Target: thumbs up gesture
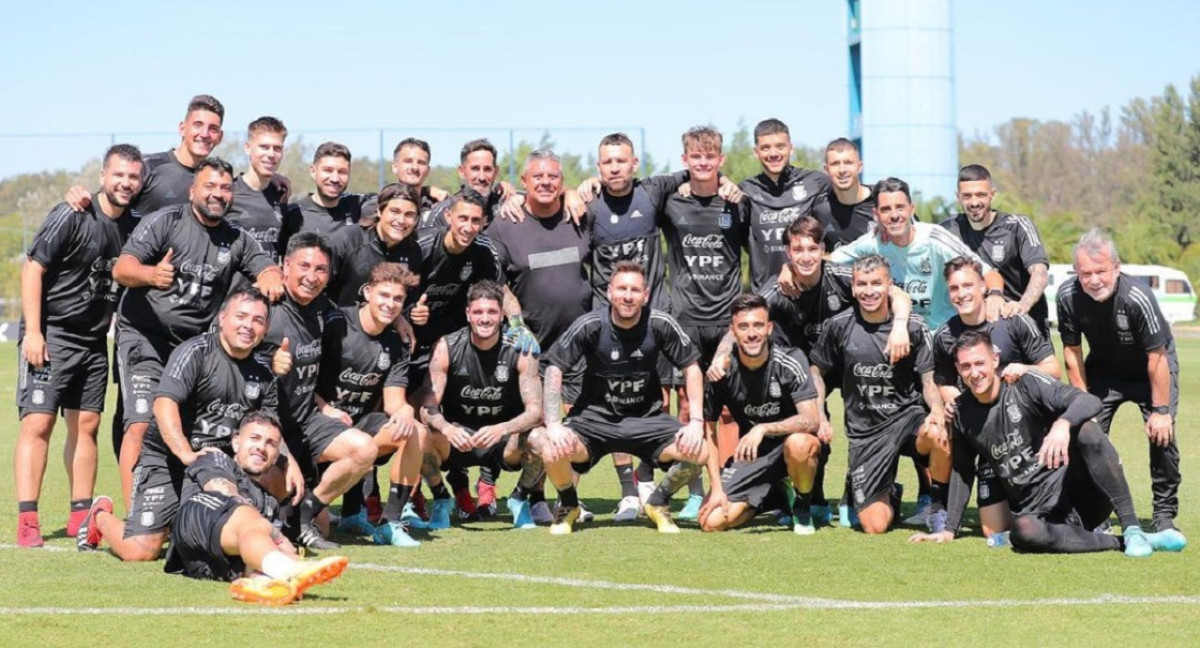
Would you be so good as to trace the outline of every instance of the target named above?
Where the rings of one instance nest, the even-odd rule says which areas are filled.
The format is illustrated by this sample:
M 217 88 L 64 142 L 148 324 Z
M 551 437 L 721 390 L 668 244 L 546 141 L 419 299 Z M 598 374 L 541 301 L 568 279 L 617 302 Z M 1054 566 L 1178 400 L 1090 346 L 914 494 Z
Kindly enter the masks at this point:
M 155 271 L 153 284 L 156 288 L 164 290 L 169 289 L 173 284 L 175 269 L 171 262 L 174 254 L 173 248 L 169 248 L 167 252 L 159 263 L 155 267 Z
M 427 294 L 422 294 L 418 301 L 410 313 L 410 319 L 413 324 L 419 326 L 424 326 L 429 320 L 430 309 L 426 302 L 427 298 Z
M 274 374 L 281 377 L 289 373 L 293 365 L 293 357 L 290 351 L 290 343 L 289 338 L 284 337 L 276 352 L 272 355 L 272 364 L 271 369 Z

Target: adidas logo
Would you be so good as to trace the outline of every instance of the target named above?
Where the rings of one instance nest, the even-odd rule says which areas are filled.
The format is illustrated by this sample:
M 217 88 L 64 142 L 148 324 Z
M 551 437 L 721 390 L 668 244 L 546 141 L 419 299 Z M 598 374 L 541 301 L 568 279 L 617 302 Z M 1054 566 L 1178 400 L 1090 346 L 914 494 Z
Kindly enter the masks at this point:
M 644 357 L 644 356 L 640 349 L 635 349 L 630 355 L 631 358 L 640 358 Z
M 630 216 L 631 219 L 638 218 L 642 218 L 643 214 L 639 210 L 635 209 Z

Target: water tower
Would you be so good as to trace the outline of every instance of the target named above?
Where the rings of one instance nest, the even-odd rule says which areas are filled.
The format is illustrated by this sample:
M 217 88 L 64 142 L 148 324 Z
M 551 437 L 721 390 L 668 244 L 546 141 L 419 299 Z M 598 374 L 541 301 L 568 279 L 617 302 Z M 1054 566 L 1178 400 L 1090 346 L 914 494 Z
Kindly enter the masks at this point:
M 939 196 L 953 201 L 958 167 L 957 134 L 954 100 L 952 0 L 847 0 L 848 20 L 850 137 L 859 144 L 864 162 L 864 182 L 873 182 L 891 175 L 905 180 L 926 199 Z

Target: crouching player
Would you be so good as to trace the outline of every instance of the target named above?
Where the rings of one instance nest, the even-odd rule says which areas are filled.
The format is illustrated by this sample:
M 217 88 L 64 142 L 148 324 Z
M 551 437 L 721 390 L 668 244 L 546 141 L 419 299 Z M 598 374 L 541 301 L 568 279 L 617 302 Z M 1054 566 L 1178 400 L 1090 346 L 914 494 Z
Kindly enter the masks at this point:
M 977 456 L 985 457 L 1005 491 L 1015 517 L 1011 532 L 1011 545 L 1018 551 L 1044 553 L 1073 553 L 1120 550 L 1130 557 L 1146 557 L 1154 551 L 1181 551 L 1186 545 L 1186 538 L 1175 528 L 1148 534 L 1142 532 L 1117 452 L 1093 418 L 1101 412 L 1100 399 L 1031 369 L 1009 384 L 998 371 L 1000 359 L 989 334 L 981 330 L 964 332 L 954 347 L 957 369 L 967 393 L 959 397 L 953 428 L 953 462 L 946 529 L 938 533 L 913 535 L 912 541 L 950 542 L 959 530 L 975 472 Z M 1122 528 L 1122 536 L 1092 532 L 1115 511 Z
M 422 412 L 429 428 L 422 470 L 434 496 L 428 528 L 438 529 L 449 528 L 453 501 L 442 480 L 441 470 L 500 465 L 505 470 L 523 472 L 508 504 L 516 528 L 531 528 L 535 526 L 528 497 L 537 487 L 543 473 L 541 460 L 529 448 L 526 434 L 541 422 L 542 399 L 538 360 L 530 355 L 521 353 L 513 339 L 502 336 L 504 291 L 496 282 L 485 280 L 472 284 L 467 293 L 466 317 L 468 326 L 441 338 L 433 348 L 429 371 L 432 394 Z
M 811 496 L 820 450 L 817 396 L 807 361 L 801 351 L 771 342 L 772 325 L 766 301 L 761 296 L 748 294 L 737 297 L 732 303 L 730 328 L 736 340 L 736 353 L 732 354 L 730 367 L 721 379 L 708 384 L 704 400 L 709 449 L 707 466 L 712 486 L 699 518 L 703 531 L 721 531 L 742 525 L 755 515 L 771 487 L 787 476 L 791 477 L 796 493 L 792 511 L 793 531 L 805 536 L 815 532 L 810 513 Z M 717 422 L 723 407 L 728 407 L 738 427 L 740 438 L 736 451 L 722 471 L 718 471 Z
M 273 467 L 279 457 L 282 439 L 279 421 L 266 411 L 252 411 L 245 416 L 232 440 L 233 456 L 220 453 L 205 453 L 187 467 L 182 490 L 182 501 L 171 533 L 164 571 L 198 579 L 232 581 L 230 593 L 236 600 L 273 605 L 284 605 L 300 598 L 308 588 L 331 580 L 343 572 L 349 562 L 346 557 L 332 556 L 313 561 L 300 561 L 293 547 L 272 524 L 279 504 L 260 483 L 265 473 Z

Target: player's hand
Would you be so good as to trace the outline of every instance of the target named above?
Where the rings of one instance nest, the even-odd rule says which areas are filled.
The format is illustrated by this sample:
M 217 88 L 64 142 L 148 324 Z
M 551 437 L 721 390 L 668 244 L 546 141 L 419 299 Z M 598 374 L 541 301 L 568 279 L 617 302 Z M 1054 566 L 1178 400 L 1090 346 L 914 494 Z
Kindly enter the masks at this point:
M 190 451 L 184 455 L 178 457 L 184 466 L 189 466 L 197 460 L 200 456 L 207 454 L 220 454 L 222 450 L 212 447 L 205 447 L 197 451 Z
M 268 300 L 273 303 L 279 301 L 282 297 L 284 293 L 284 288 L 281 271 L 275 266 L 272 267 L 258 275 L 256 283 L 259 289 Z
M 333 406 L 327 404 L 321 407 L 321 413 L 327 417 L 332 418 L 341 422 L 348 426 L 353 426 L 353 422 L 349 414 Z
M 1070 438 L 1070 425 L 1067 421 L 1060 419 L 1054 422 L 1044 439 L 1037 455 L 1038 463 L 1043 466 L 1052 469 L 1068 465 L 1069 461 L 1068 453 Z
M 948 443 L 948 437 L 945 422 L 945 415 L 944 410 L 932 412 L 927 416 L 923 425 L 923 429 L 926 435 L 940 446 Z
M 506 201 L 516 194 L 516 189 L 510 182 L 501 180 L 496 184 L 499 189 L 499 195 L 502 200 Z
M 480 428 L 472 438 L 472 446 L 476 449 L 484 450 L 491 447 L 505 438 L 502 430 L 499 426 L 489 425 Z
M 471 451 L 473 444 L 471 435 L 462 428 L 454 425 L 449 425 L 442 431 L 449 443 L 456 449 L 465 453 Z
M 293 357 L 290 351 L 290 340 L 285 336 L 282 340 L 276 352 L 272 354 L 271 367 L 272 373 L 279 377 L 287 375 L 291 370 L 293 366 Z
M 944 414 L 947 427 L 951 425 L 955 416 L 957 408 L 957 397 L 956 399 L 944 402 Z
M 75 211 L 81 211 L 87 207 L 91 202 L 91 195 L 86 188 L 76 185 L 69 188 L 64 199 L 68 206 Z
M 702 525 L 715 509 L 725 509 L 728 504 L 728 499 L 726 495 L 719 485 L 715 485 L 710 491 L 703 503 L 698 515 L 697 519 Z
M 677 193 L 681 196 L 686 198 L 691 196 L 692 192 L 690 182 L 685 182 L 680 185 L 677 190 Z
M 818 439 L 825 444 L 831 443 L 833 435 L 833 432 L 831 424 L 828 420 L 822 417 L 819 423 L 817 434 Z
M 785 263 L 782 268 L 778 276 L 778 284 L 783 295 L 790 298 L 799 298 L 803 293 L 803 289 L 796 280 L 789 264 Z
M 601 193 L 602 184 L 599 178 L 593 176 L 583 180 L 577 188 L 577 192 L 581 200 L 586 203 L 590 203 L 599 197 Z
M 504 340 L 515 346 L 520 353 L 536 356 L 540 355 L 541 349 L 539 344 L 536 338 L 530 330 L 523 324 L 509 325 L 506 330 L 504 336 Z
M 890 363 L 894 365 L 904 358 L 908 356 L 911 350 L 911 342 L 907 326 L 894 326 L 887 339 L 887 343 L 885 347 L 885 354 L 888 355 Z
M 680 428 L 675 437 L 676 446 L 680 453 L 686 457 L 694 458 L 699 456 L 704 445 L 704 432 L 702 422 L 696 420 L 688 423 Z
M 44 337 L 40 331 L 27 331 L 24 339 L 22 343 L 22 348 L 25 359 L 33 368 L 40 369 L 50 360 Z
M 563 199 L 564 222 L 570 221 L 575 225 L 579 225 L 586 213 L 587 205 L 578 192 L 574 190 L 569 189 L 564 192 Z
M 410 439 L 417 428 L 417 424 L 412 412 L 407 408 L 403 408 L 402 410 L 391 416 L 389 420 L 382 428 L 390 430 L 390 439 L 392 443 L 398 443 Z
M 1004 367 L 1001 373 L 1001 377 L 1006 383 L 1011 384 L 1015 383 L 1019 378 L 1031 369 L 1031 366 L 1019 363 L 1012 363 Z
M 757 459 L 758 453 L 758 449 L 765 436 L 765 429 L 760 425 L 755 425 L 750 431 L 739 440 L 733 455 L 736 461 L 743 462 L 751 462 Z
M 429 186 L 428 191 L 431 199 L 435 202 L 440 202 L 450 197 L 450 192 L 435 186 Z
M 1005 301 L 1001 309 L 1001 316 L 1007 318 L 1027 314 L 1029 309 L 1024 308 L 1019 301 Z
M 731 355 L 726 354 L 715 355 L 706 373 L 707 379 L 711 382 L 715 382 L 721 380 L 729 370 L 731 366 Z
M 951 543 L 954 539 L 954 533 L 947 531 L 943 531 L 938 533 L 917 533 L 909 537 L 909 542 L 916 543 L 929 542 L 941 544 L 946 543 Z
M 293 456 L 288 459 L 285 472 L 285 483 L 287 490 L 291 495 L 291 503 L 295 506 L 300 504 L 305 492 L 305 480 L 298 462 Z
M 1146 433 L 1151 442 L 1160 447 L 1166 447 L 1170 442 L 1173 436 L 1173 421 L 1170 414 L 1164 414 L 1152 413 L 1148 418 L 1145 425 Z
M 560 423 L 551 423 L 546 426 L 545 431 L 546 442 L 543 449 L 544 453 L 543 462 L 550 463 L 569 456 L 573 449 L 573 442 L 567 429 Z
M 737 203 L 741 201 L 744 195 L 739 186 L 730 180 L 727 176 L 721 175 L 719 179 L 718 196 L 726 202 Z
M 427 294 L 423 293 L 409 313 L 409 318 L 413 325 L 424 326 L 428 323 L 430 311 L 427 301 Z
M 1003 296 L 999 295 L 992 295 L 985 298 L 986 315 L 987 321 L 994 322 L 1002 317 L 1002 308 L 1005 302 Z
M 521 223 L 525 218 L 524 204 L 525 200 L 524 196 L 515 193 L 504 200 L 498 211 L 499 217 L 514 223 Z
M 153 287 L 163 290 L 170 289 L 174 282 L 175 267 L 171 263 L 174 253 L 173 248 L 169 248 L 163 258 L 156 264 L 153 282 Z

